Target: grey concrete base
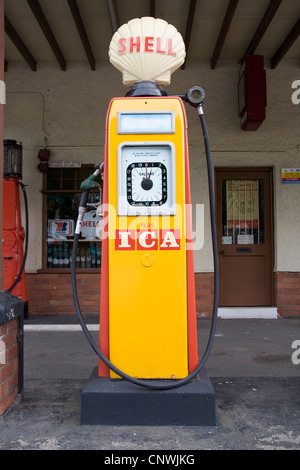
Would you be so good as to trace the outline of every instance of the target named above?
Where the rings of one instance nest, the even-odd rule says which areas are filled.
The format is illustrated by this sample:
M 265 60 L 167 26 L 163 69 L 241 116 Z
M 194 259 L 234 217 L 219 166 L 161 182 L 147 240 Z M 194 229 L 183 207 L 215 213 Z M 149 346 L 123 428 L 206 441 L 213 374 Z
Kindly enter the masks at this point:
M 142 387 L 121 379 L 99 378 L 95 369 L 88 383 L 81 393 L 81 424 L 96 425 L 175 425 L 210 426 L 216 426 L 215 393 L 211 383 L 205 371 L 185 385 L 169 390 L 155 390 Z M 168 380 L 153 380 L 152 383 L 168 383 Z

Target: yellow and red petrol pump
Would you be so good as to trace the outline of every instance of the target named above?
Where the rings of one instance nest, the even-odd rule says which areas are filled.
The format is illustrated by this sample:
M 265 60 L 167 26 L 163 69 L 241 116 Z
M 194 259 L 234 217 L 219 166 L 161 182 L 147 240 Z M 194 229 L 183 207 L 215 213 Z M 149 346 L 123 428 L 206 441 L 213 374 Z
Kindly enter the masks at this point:
M 168 96 L 162 86 L 170 83 L 170 73 L 181 65 L 185 56 L 184 43 L 176 29 L 162 20 L 151 18 L 134 19 L 119 29 L 112 39 L 110 50 L 110 61 L 123 72 L 123 83 L 132 86 L 125 97 L 113 98 L 109 104 L 106 118 L 104 163 L 82 185 L 82 195 L 75 232 L 71 266 L 75 265 L 76 250 L 89 190 L 98 185 L 94 178 L 101 173 L 103 178 L 103 212 L 100 302 L 100 326 L 99 349 L 91 337 L 81 315 L 76 290 L 76 273 L 72 268 L 72 283 L 75 306 L 81 325 L 91 345 L 99 357 L 97 377 L 82 393 L 82 422 L 86 424 L 107 423 L 150 423 L 215 424 L 214 394 L 208 378 L 203 376 L 203 367 L 208 357 L 214 334 L 217 298 L 216 290 L 214 314 L 209 342 L 203 358 L 199 363 L 198 354 L 192 234 L 191 203 L 187 127 L 184 101 L 197 108 L 203 128 L 207 157 L 209 148 L 202 108 L 205 93 L 201 87 L 193 87 L 184 95 Z M 148 390 L 147 394 L 124 387 L 122 378 L 133 385 L 140 385 Z M 211 167 L 208 186 L 213 199 Z M 154 395 L 158 389 L 162 394 Z
M 28 300 L 25 273 L 24 268 L 26 260 L 28 238 L 26 236 L 22 223 L 21 213 L 20 192 L 20 187 L 24 195 L 25 205 L 27 207 L 27 199 L 24 186 L 21 181 L 22 175 L 22 145 L 14 140 L 4 140 L 3 193 L 3 223 L 2 244 L 4 260 L 4 289 L 24 301 L 24 316 L 26 317 L 28 313 Z M 25 206 L 26 220 L 28 217 L 28 210 Z M 28 222 L 26 222 L 26 231 L 28 231 Z M 24 241 L 26 238 L 24 251 Z
M 106 138 L 107 142 L 104 169 L 107 180 L 107 238 L 102 240 L 102 250 L 107 253 L 109 268 L 105 263 L 106 275 L 102 276 L 101 297 L 102 314 L 100 318 L 100 349 L 108 351 L 111 361 L 136 378 L 185 378 L 198 364 L 194 283 L 193 278 L 194 269 L 192 253 L 186 250 L 186 235 L 191 232 L 189 181 L 185 114 L 181 99 L 177 97 L 148 97 L 119 98 L 112 100 L 108 110 Z M 100 375 L 106 376 L 108 372 L 101 361 L 99 367 Z

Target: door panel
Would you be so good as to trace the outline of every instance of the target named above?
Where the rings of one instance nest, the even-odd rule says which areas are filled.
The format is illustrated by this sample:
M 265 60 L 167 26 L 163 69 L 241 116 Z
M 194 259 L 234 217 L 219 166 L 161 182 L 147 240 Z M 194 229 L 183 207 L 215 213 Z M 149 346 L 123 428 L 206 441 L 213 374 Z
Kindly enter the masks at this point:
M 217 227 L 220 271 L 220 306 L 269 306 L 273 304 L 273 241 L 272 220 L 271 169 L 254 169 L 216 169 L 216 176 Z

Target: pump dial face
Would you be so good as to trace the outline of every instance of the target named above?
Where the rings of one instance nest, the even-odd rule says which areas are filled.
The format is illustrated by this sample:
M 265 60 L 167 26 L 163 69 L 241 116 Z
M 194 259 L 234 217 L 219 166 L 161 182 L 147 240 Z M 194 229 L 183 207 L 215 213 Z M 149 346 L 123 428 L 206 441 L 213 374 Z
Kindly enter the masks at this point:
M 129 165 L 127 169 L 127 200 L 129 204 L 133 206 L 137 205 L 142 206 L 160 206 L 167 201 L 167 170 L 165 165 L 160 162 L 134 162 Z
M 176 211 L 175 168 L 175 145 L 170 142 L 160 141 L 158 142 L 125 142 L 119 145 L 118 150 L 118 215 L 175 215 Z

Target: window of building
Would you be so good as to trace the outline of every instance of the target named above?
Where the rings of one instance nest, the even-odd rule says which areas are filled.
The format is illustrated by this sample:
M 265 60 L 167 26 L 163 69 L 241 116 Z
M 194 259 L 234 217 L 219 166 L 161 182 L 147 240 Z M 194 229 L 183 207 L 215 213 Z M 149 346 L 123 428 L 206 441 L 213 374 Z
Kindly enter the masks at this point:
M 222 180 L 222 244 L 264 244 L 264 180 L 259 180 L 246 179 L 242 180 Z
M 83 165 L 79 168 L 50 168 L 44 173 L 43 206 L 43 270 L 54 270 L 52 269 L 65 270 L 70 269 L 72 254 L 75 227 L 78 213 L 78 208 L 81 195 L 80 188 L 81 183 L 93 172 L 93 165 Z M 96 208 L 89 206 L 85 215 L 83 223 L 76 256 L 76 268 L 85 270 L 90 269 L 100 269 L 101 265 L 101 242 L 97 235 L 97 226 L 102 219 L 96 215 Z M 99 202 L 100 196 L 99 190 L 90 191 L 89 203 L 95 203 Z

